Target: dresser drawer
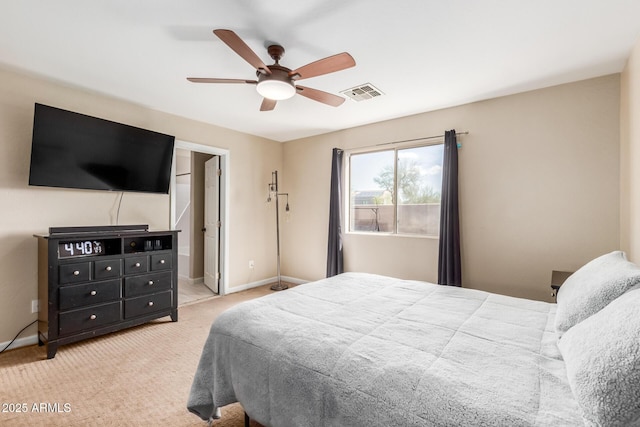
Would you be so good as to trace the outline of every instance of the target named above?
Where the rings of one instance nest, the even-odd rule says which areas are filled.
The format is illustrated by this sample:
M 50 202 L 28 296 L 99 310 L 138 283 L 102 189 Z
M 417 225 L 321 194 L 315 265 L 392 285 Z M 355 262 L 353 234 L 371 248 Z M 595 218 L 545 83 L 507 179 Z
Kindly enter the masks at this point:
M 84 263 L 64 264 L 59 266 L 59 283 L 62 284 L 73 283 L 77 283 L 81 282 L 88 281 L 90 277 L 90 269 L 91 265 L 90 262 L 82 262 Z
M 128 257 L 124 259 L 125 266 L 124 267 L 125 274 L 130 275 L 128 274 L 144 273 L 148 271 L 148 256 L 137 256 L 135 257 Z
M 107 279 L 112 278 L 117 278 L 121 276 L 121 263 L 120 259 L 112 259 L 110 260 L 100 260 L 94 262 L 94 279 L 99 280 Z
M 170 309 L 172 305 L 172 298 L 173 292 L 170 290 L 163 292 L 147 295 L 125 300 L 125 318 L 130 318 L 140 316 L 162 310 Z
M 59 334 L 62 336 L 96 328 L 102 326 L 122 320 L 122 305 L 120 301 L 115 302 L 98 305 L 87 308 L 63 312 L 59 314 Z
M 130 277 L 125 277 L 124 289 L 125 297 L 127 298 L 139 295 L 152 293 L 172 288 L 172 276 L 171 272 L 162 272 L 160 273 L 154 273 Z
M 119 299 L 121 296 L 121 279 L 100 282 L 94 282 L 78 285 L 73 285 L 63 286 L 59 288 L 59 309 L 64 310 L 102 303 Z
M 172 269 L 172 254 L 169 252 L 165 253 L 151 255 L 151 270 L 153 271 L 164 270 L 168 270 Z

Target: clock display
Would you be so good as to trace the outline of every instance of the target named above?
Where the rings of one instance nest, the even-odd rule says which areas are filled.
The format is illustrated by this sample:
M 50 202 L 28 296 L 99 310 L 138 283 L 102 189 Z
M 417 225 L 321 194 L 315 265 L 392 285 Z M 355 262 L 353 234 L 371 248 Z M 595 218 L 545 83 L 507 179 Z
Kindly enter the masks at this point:
M 59 258 L 67 258 L 91 256 L 97 256 L 106 254 L 104 241 L 100 240 L 85 240 L 81 241 L 61 242 L 58 245 Z

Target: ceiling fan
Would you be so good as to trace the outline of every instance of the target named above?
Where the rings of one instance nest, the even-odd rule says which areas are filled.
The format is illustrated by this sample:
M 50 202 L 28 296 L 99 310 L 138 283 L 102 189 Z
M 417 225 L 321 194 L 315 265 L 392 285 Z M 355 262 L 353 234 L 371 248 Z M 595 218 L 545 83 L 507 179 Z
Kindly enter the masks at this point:
M 259 111 L 269 111 L 275 108 L 277 101 L 291 98 L 297 93 L 310 99 L 335 107 L 341 105 L 345 99 L 339 96 L 330 93 L 296 84 L 297 81 L 338 71 L 355 66 L 355 61 L 352 56 L 345 52 L 322 59 L 313 62 L 293 70 L 280 65 L 279 62 L 285 51 L 281 45 L 272 45 L 267 48 L 268 53 L 275 62 L 274 64 L 267 66 L 235 32 L 225 29 L 217 29 L 212 32 L 241 57 L 256 69 L 257 80 L 232 79 L 224 78 L 205 78 L 187 77 L 188 81 L 196 83 L 240 83 L 256 85 L 258 93 L 264 97 Z

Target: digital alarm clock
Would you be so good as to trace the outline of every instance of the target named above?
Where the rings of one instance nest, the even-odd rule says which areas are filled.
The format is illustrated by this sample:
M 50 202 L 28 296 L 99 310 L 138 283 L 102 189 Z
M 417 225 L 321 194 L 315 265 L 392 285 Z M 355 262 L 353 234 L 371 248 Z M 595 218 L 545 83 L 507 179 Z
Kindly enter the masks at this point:
M 58 242 L 58 253 L 60 259 L 69 258 L 105 255 L 107 253 L 105 249 L 105 241 L 101 240 L 80 240 L 82 241 Z

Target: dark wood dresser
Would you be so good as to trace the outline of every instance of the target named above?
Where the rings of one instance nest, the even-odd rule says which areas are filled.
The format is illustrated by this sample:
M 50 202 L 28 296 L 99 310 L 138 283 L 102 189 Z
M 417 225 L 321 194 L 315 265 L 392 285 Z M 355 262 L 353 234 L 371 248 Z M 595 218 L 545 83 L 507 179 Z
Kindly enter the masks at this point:
M 47 345 L 47 359 L 55 357 L 58 346 L 139 325 L 169 315 L 172 321 L 177 321 L 177 230 L 165 231 L 149 231 L 147 225 L 80 227 L 51 227 L 48 235 L 37 235 L 38 245 L 39 345 Z

